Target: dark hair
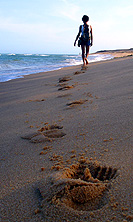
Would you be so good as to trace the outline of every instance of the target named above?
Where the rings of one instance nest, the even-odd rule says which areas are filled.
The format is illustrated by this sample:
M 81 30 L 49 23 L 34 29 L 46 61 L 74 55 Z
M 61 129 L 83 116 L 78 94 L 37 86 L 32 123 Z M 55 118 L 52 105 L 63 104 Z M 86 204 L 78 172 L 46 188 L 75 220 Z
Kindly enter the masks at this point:
M 85 14 L 82 18 L 83 23 L 84 22 L 88 22 L 89 21 L 89 17 L 86 15 Z

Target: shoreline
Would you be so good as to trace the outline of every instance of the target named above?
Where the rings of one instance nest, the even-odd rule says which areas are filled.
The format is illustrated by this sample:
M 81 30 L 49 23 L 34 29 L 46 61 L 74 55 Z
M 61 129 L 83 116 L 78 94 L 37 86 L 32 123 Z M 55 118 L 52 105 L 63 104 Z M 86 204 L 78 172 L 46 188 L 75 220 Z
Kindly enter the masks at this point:
M 131 123 L 132 113 L 132 107 L 131 103 L 132 95 L 132 57 L 128 57 L 102 61 L 89 64 L 86 70 L 81 70 L 81 66 L 74 66 L 63 68 L 59 70 L 42 73 L 26 75 L 24 78 L 1 83 L 0 104 L 1 102 L 1 131 L 0 135 L 1 145 L 1 167 L 0 176 L 2 181 L 0 198 L 1 204 L 1 218 L 2 222 L 9 221 L 55 221 L 98 222 L 100 217 L 101 222 L 110 221 L 115 221 L 120 222 L 126 220 L 130 222 L 133 218 L 131 214 L 132 209 L 131 196 L 132 189 L 131 184 L 132 172 L 131 168 L 132 162 L 132 152 L 131 143 L 132 127 Z M 53 177 L 57 172 L 61 173 L 65 168 L 78 163 L 79 158 L 87 158 L 93 162 L 97 161 L 100 165 L 100 169 L 112 169 L 116 168 L 118 172 L 118 176 L 110 181 L 106 181 L 110 186 L 108 195 L 103 195 L 104 201 L 97 207 L 88 211 L 76 210 L 62 203 L 60 199 L 56 202 L 52 204 L 47 198 L 54 194 L 47 189 L 52 187 L 49 179 Z M 58 184 L 57 190 L 61 189 L 60 182 Z M 104 180 L 99 183 L 104 185 Z M 36 133 L 40 134 L 33 136 Z M 45 184 L 45 191 L 43 187 Z M 57 182 L 54 187 L 56 188 Z
M 115 58 L 111 58 L 109 59 L 109 58 L 101 60 L 102 61 L 91 61 L 90 59 L 90 65 L 91 63 L 100 62 L 112 59 L 128 57 L 133 55 L 133 50 L 131 49 L 129 50 L 107 50 L 99 51 L 95 53 L 91 53 L 90 56 L 93 55 L 91 56 L 96 55 L 101 55 L 112 56 Z M 64 68 L 74 66 L 78 66 L 76 65 L 70 65 L 72 66 L 68 66 L 60 67 L 56 69 L 47 71 L 43 71 L 39 72 L 37 71 L 33 73 L 32 72 L 27 74 L 23 74 L 23 72 L 20 76 L 16 76 L 16 78 L 13 78 L 15 79 L 24 78 L 24 76 L 31 75 L 44 72 L 44 73 L 47 72 L 58 70 Z M 3 81 L 0 83 L 4 82 L 7 82 L 12 80 L 14 79 L 10 79 L 10 80 Z
M 75 59 L 73 60 L 77 63 L 78 62 L 78 64 L 74 64 L 75 63 L 69 64 L 70 63 L 66 64 L 64 60 L 64 65 L 61 65 L 61 62 L 60 64 L 58 60 L 57 65 L 58 68 L 54 68 L 53 66 L 53 68 L 49 67 L 49 70 L 45 70 L 45 68 L 44 66 L 44 70 L 40 71 L 36 71 L 38 70 L 32 72 L 31 70 L 28 74 L 27 72 L 27 74 L 22 72 L 21 74 L 17 75 L 16 76 L 16 77 L 1 82 L 11 81 L 10 80 L 22 78 L 25 76 L 35 74 L 40 73 L 44 72 L 42 73 L 53 71 L 59 70 L 63 68 L 71 67 L 75 66 L 82 65 L 82 58 L 83 57 L 79 56 L 80 60 L 80 62 L 76 61 Z M 90 56 L 90 63 L 96 62 L 92 59 L 91 58 L 91 53 Z M 105 59 L 107 58 L 103 59 L 102 57 L 101 61 L 108 60 L 108 59 L 112 59 L 113 58 L 109 58 Z M 47 67 L 47 64 L 46 65 Z
M 73 69 L 73 68 L 75 69 L 80 68 L 82 67 L 82 63 L 81 65 L 75 65 L 64 67 L 57 69 L 48 71 L 40 72 L 33 73 L 24 75 L 21 76 L 23 77 L 19 77 L 14 79 L 7 80 L 9 81 L 0 82 L 0 84 L 2 84 L 6 82 L 14 81 L 20 79 L 26 78 L 27 76 L 34 75 L 44 74 L 47 73 L 45 74 L 52 72 L 61 70 L 70 69 L 68 68 Z M 125 59 L 130 57 L 133 56 L 133 54 L 127 54 L 129 53 L 125 54 L 124 52 L 124 55 L 120 53 L 111 53 L 113 54 L 109 53 L 109 54 L 105 52 L 106 53 L 102 53 L 98 52 L 99 53 L 94 53 L 95 54 L 102 54 L 111 55 L 115 57 L 113 58 L 104 60 L 92 62 L 89 63 L 89 65 L 93 64 L 104 63 L 104 62 L 116 59 Z M 92 54 L 93 56 L 93 52 Z

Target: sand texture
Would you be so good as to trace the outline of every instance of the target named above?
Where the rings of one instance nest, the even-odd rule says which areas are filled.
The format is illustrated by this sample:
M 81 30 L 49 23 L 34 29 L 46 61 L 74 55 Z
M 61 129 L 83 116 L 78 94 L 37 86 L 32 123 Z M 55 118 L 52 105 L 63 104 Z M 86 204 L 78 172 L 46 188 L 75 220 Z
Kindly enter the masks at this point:
M 85 70 L 81 70 L 81 66 L 70 67 L 55 71 L 30 75 L 20 79 L 13 80 L 8 82 L 0 83 L 0 103 L 1 107 L 0 112 L 1 121 L 0 142 L 0 160 L 1 164 L 0 173 L 1 183 L 0 188 L 0 221 L 5 222 L 20 222 L 24 221 L 37 222 L 84 222 L 127 222 L 133 220 L 132 207 L 132 95 L 132 88 L 133 60 L 131 55 L 127 57 L 89 64 Z

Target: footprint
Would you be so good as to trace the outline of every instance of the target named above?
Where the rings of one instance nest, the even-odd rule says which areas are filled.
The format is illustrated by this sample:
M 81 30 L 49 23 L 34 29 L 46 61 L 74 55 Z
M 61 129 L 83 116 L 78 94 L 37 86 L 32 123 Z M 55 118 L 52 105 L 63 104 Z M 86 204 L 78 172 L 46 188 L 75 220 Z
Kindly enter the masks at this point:
M 49 138 L 59 138 L 65 136 L 66 134 L 58 130 L 49 130 L 45 132 L 44 131 L 43 135 Z
M 52 139 L 56 138 L 60 138 L 66 135 L 62 130 L 63 126 L 61 126 L 54 124 L 56 125 L 50 125 L 43 127 L 36 132 L 35 132 L 21 136 L 22 139 L 26 139 L 31 141 L 29 142 L 36 143 L 51 142 L 52 140 L 50 139 L 54 138 Z
M 90 201 L 94 201 L 92 200 L 95 199 L 101 196 L 106 189 L 106 184 L 98 184 L 90 183 L 86 185 L 84 185 L 81 183 L 82 184 L 78 184 L 80 185 L 76 187 L 71 185 L 69 194 L 72 198 L 73 202 L 81 204 L 86 203 Z
M 105 166 L 101 166 L 96 162 L 91 162 L 85 159 L 83 159 L 78 162 L 62 170 L 57 173 L 51 174 L 51 176 L 46 180 L 46 184 L 42 184 L 40 187 L 40 191 L 43 198 L 42 209 L 43 212 L 43 204 L 45 204 L 52 201 L 52 203 L 59 207 L 66 205 L 66 207 L 72 208 L 79 211 L 85 211 L 96 210 L 104 206 L 108 201 L 108 191 L 110 187 L 110 183 L 111 179 L 114 179 L 117 175 L 117 169 L 115 168 Z
M 64 87 L 68 85 L 65 83 L 60 83 L 56 86 L 60 87 Z
M 38 99 L 34 100 L 30 100 L 27 102 L 44 102 L 46 100 L 44 99 Z
M 40 134 L 36 136 L 32 138 L 31 138 L 30 142 L 35 143 L 40 143 L 47 142 L 51 142 L 51 140 L 49 138 L 45 137 L 43 136 L 45 135 Z
M 66 85 L 61 87 L 57 90 L 68 90 L 74 88 L 74 85 L 68 86 L 70 85 Z
M 81 72 L 83 70 L 87 70 L 88 67 L 86 66 L 82 66 L 81 68 Z
M 22 139 L 25 139 L 30 140 L 34 137 L 38 136 L 40 133 L 41 132 L 35 132 L 21 136 Z
M 78 100 L 76 101 L 72 101 L 74 102 L 67 103 L 67 106 L 72 107 L 76 105 L 80 105 L 85 103 L 85 102 L 89 100 Z
M 46 100 L 44 99 L 39 99 L 41 100 L 38 99 L 34 101 L 37 102 L 42 102 Z
M 73 73 L 75 74 L 73 75 L 76 75 L 81 74 L 86 72 L 84 71 L 77 71 Z
M 39 131 L 42 132 L 46 130 L 60 129 L 64 128 L 62 127 L 64 126 L 60 126 L 56 124 L 54 125 L 50 125 L 43 127 L 37 131 Z
M 68 76 L 64 76 L 66 77 L 59 78 L 59 83 L 66 82 L 66 81 L 70 81 L 72 78 Z

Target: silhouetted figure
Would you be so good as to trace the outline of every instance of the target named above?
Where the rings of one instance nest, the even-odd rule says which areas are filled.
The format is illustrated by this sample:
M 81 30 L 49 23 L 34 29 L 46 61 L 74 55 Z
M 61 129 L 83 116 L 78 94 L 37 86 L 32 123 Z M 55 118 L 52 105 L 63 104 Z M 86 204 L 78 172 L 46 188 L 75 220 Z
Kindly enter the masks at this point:
M 82 20 L 84 24 L 82 25 L 80 25 L 78 34 L 74 43 L 74 46 L 76 46 L 76 42 L 78 39 L 78 46 L 81 46 L 82 51 L 83 67 L 88 64 L 88 60 L 87 60 L 89 53 L 90 46 L 94 45 L 93 44 L 92 26 L 90 25 L 88 25 L 89 17 L 86 15 L 85 14 L 82 18 Z

